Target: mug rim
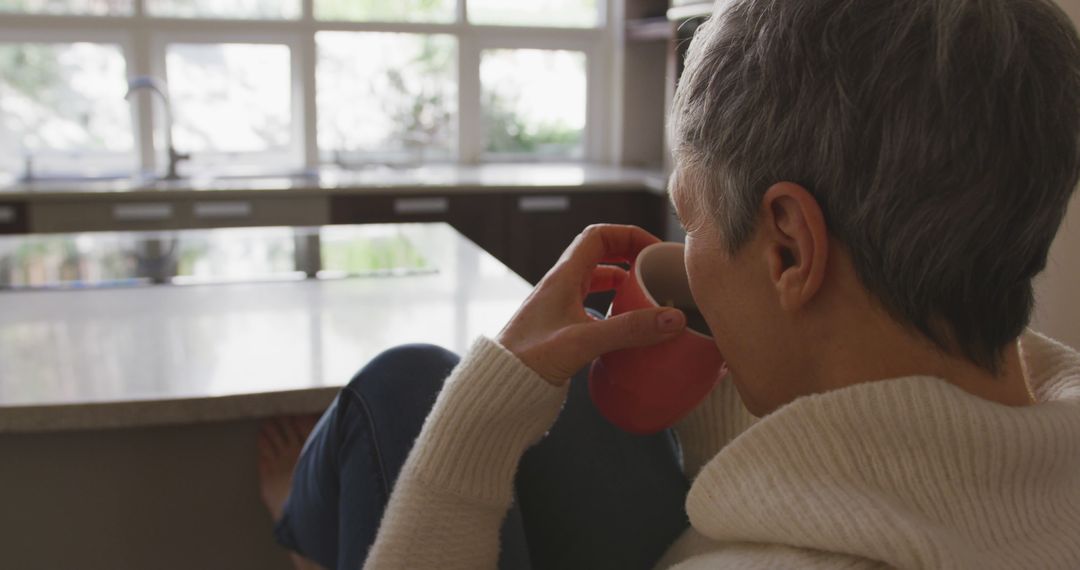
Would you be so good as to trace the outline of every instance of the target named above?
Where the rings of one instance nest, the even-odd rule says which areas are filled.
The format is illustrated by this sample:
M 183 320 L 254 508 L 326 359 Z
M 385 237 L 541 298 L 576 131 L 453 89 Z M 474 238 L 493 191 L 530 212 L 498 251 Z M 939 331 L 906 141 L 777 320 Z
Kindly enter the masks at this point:
M 643 279 L 641 272 L 641 260 L 646 253 L 653 251 L 658 251 L 664 249 L 677 249 L 681 251 L 685 251 L 685 245 L 678 242 L 661 241 L 650 245 L 642 249 L 638 254 L 634 262 L 634 277 L 638 286 L 644 295 L 654 307 L 661 307 L 645 285 Z M 715 340 L 713 336 L 702 333 L 688 326 L 688 323 L 684 331 L 712 341 Z M 695 299 L 695 309 L 697 307 Z M 684 263 L 684 272 L 685 270 L 685 261 Z

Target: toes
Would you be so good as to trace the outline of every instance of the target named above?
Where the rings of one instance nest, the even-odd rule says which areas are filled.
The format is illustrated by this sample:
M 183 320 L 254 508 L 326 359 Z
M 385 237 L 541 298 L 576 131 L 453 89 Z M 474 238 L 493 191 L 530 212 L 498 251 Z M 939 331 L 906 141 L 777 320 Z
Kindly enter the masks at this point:
M 280 446 L 281 451 L 285 452 L 297 445 L 295 431 L 292 426 L 290 417 L 283 417 L 274 419 L 273 425 L 280 438 L 281 445 Z
M 278 419 L 271 419 L 263 422 L 260 428 L 259 435 L 260 451 L 265 451 L 270 457 L 280 455 L 286 446 L 286 441 L 280 430 L 277 426 Z
M 291 447 L 298 448 L 302 446 L 306 438 L 306 433 L 303 432 L 303 428 L 299 422 L 297 417 L 290 417 L 284 423 L 287 428 L 287 436 Z
M 313 415 L 293 416 L 270 418 L 263 421 L 258 431 L 257 446 L 260 457 L 264 457 L 268 459 L 276 459 L 286 456 L 296 456 L 319 420 L 319 416 Z
M 313 430 L 319 418 L 318 416 L 297 416 L 292 419 L 292 426 L 298 442 L 301 446 L 305 442 Z
M 276 454 L 276 449 L 266 432 L 265 426 L 260 426 L 257 437 L 256 445 L 260 459 L 265 457 L 268 458 Z

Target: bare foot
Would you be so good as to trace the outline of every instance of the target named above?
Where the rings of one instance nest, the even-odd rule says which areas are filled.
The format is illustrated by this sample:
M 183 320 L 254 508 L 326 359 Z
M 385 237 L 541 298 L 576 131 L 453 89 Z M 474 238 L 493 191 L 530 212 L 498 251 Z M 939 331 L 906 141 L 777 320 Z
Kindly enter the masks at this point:
M 257 441 L 258 457 L 258 470 L 262 500 L 276 522 L 281 519 L 284 504 L 289 494 L 292 482 L 293 472 L 303 445 L 318 420 L 318 416 L 284 416 L 265 420 L 260 427 Z
M 265 420 L 260 427 L 257 441 L 258 457 L 258 470 L 262 500 L 276 522 L 281 518 L 285 502 L 291 489 L 293 473 L 304 443 L 318 421 L 319 416 L 284 416 Z M 320 566 L 294 552 L 289 551 L 290 559 L 297 570 L 323 570 Z

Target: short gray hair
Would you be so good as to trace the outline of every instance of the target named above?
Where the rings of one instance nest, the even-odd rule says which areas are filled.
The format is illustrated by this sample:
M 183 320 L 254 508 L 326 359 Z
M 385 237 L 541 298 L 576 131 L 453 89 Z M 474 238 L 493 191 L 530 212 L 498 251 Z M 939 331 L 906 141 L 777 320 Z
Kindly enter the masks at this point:
M 764 192 L 775 182 L 788 181 L 804 185 L 822 206 L 830 233 L 847 247 L 861 282 L 898 321 L 918 331 L 947 351 L 959 353 L 984 369 L 997 373 L 1003 348 L 1026 328 L 1033 304 L 1032 278 L 1044 268 L 1049 248 L 1080 174 L 1080 41 L 1066 15 L 1049 0 L 719 0 L 712 18 L 697 30 L 675 98 L 671 135 L 680 177 L 693 201 L 717 221 L 726 246 L 734 253 L 751 236 Z

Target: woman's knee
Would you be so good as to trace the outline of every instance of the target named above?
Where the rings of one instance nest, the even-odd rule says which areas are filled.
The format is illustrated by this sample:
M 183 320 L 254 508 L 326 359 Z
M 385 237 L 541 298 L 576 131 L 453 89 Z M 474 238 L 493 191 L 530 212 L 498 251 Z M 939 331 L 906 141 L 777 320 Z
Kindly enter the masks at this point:
M 389 349 L 379 354 L 361 369 L 348 384 L 347 389 L 362 397 L 390 390 L 398 390 L 427 392 L 432 390 L 437 393 L 443 382 L 460 360 L 456 354 L 439 346 L 427 344 L 408 344 Z

